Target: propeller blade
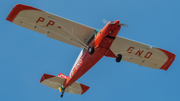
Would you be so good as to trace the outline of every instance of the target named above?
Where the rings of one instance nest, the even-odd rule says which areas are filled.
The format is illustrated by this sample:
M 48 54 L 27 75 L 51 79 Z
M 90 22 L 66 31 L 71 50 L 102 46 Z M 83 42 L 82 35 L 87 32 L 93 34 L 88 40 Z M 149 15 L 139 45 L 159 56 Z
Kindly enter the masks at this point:
M 102 19 L 103 24 L 107 24 L 109 21 L 105 19 Z
M 109 21 L 105 19 L 102 19 L 103 24 L 107 24 Z M 121 26 L 128 27 L 128 25 L 126 24 L 120 23 L 119 25 Z
M 127 27 L 129 26 L 126 24 L 125 24 L 120 23 L 119 25 Z

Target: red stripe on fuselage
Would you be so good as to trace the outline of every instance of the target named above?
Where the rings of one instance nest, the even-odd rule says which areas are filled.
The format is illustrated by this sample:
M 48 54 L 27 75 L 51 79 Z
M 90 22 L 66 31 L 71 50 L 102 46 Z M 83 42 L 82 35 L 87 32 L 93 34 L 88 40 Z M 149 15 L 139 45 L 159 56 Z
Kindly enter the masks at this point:
M 109 35 L 111 37 L 116 37 L 121 27 L 122 26 L 118 26 L 119 24 L 119 20 L 118 20 L 113 23 L 115 24 L 111 24 L 111 22 L 110 22 L 107 24 L 106 25 L 98 34 L 95 38 L 89 45 L 90 46 L 94 46 L 95 48 L 95 50 L 93 54 L 91 55 L 88 53 L 87 48 L 84 52 L 78 61 L 75 65 L 75 66 L 72 70 L 67 80 L 66 79 L 66 83 L 63 84 L 63 87 L 66 88 L 69 86 L 78 79 L 84 74 L 100 60 L 105 54 L 109 49 L 111 45 L 114 40 L 114 39 L 107 37 L 105 36 Z M 112 33 L 109 32 L 112 31 Z

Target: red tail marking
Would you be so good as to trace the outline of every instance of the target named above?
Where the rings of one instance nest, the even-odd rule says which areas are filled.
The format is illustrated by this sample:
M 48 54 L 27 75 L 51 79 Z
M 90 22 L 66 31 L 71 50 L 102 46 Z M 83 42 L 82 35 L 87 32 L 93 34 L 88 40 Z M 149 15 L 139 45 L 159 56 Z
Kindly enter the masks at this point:
M 82 94 L 83 94 L 91 87 L 85 86 L 87 85 L 80 84 L 80 85 L 82 89 Z
M 67 79 L 69 77 L 61 73 L 57 76 Z
M 50 78 L 55 77 L 55 76 L 47 74 L 43 74 L 43 76 L 41 78 L 40 83 L 45 80 Z

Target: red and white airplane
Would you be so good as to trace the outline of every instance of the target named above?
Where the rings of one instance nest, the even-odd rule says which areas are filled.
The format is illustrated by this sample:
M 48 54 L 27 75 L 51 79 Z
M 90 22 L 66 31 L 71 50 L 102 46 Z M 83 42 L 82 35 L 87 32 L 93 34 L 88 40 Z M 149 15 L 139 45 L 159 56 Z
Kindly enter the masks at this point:
M 6 19 L 11 22 L 18 25 L 35 31 L 43 34 L 49 37 L 66 43 L 78 47 L 82 49 L 69 75 L 70 76 L 66 76 L 61 73 L 57 76 L 46 74 L 43 75 L 39 83 L 41 83 L 54 89 L 59 89 L 60 92 L 62 92 L 61 97 L 63 96 L 64 92 L 72 93 L 81 95 L 87 91 L 89 87 L 80 83 L 76 82 L 76 81 L 100 60 L 104 56 L 109 57 L 116 58 L 116 62 L 120 62 L 122 60 L 134 63 L 143 66 L 149 67 L 155 69 L 160 69 L 167 70 L 175 59 L 175 54 L 159 48 L 154 47 L 124 38 L 117 35 L 122 25 L 119 20 L 109 22 L 99 31 L 93 28 L 80 24 L 58 16 L 49 13 L 36 8 L 21 4 L 17 4 L 12 10 Z

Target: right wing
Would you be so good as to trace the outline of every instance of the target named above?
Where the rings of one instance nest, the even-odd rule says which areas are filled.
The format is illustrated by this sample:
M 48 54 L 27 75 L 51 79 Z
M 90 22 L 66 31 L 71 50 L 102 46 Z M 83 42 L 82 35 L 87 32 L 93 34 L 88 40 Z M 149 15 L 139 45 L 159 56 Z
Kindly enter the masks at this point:
M 6 19 L 7 20 L 14 23 L 18 25 L 35 31 L 43 34 L 46 35 L 51 38 L 61 41 L 74 46 L 82 48 L 87 48 L 87 44 L 89 39 L 96 33 L 96 30 L 93 28 L 77 23 L 66 19 L 49 13 L 32 7 L 20 4 L 17 4 L 12 10 Z
M 148 45 L 131 40 L 121 37 L 117 36 L 113 43 L 112 44 L 110 48 L 110 50 L 115 54 L 110 57 L 112 57 L 117 58 L 115 57 L 119 54 L 122 54 L 122 60 L 133 63 L 138 64 L 141 66 L 144 66 L 156 69 L 162 69 L 167 70 L 174 60 L 175 58 L 175 54 L 172 53 L 162 49 L 154 47 L 151 47 Z

